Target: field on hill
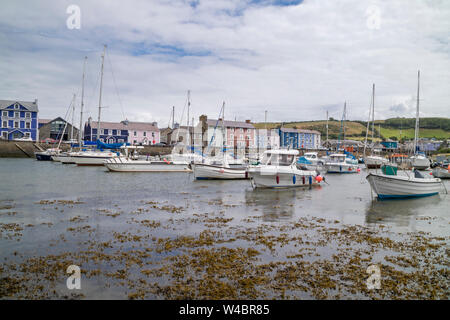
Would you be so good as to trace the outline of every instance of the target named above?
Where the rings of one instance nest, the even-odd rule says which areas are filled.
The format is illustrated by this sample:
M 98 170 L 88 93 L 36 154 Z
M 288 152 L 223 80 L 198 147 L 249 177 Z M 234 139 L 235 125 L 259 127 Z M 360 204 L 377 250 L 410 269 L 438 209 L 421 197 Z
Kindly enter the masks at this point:
M 374 137 L 379 138 L 379 128 L 381 131 L 381 138 L 386 139 L 394 137 L 398 140 L 402 138 L 410 139 L 414 139 L 414 129 L 415 119 L 401 119 L 401 127 L 398 119 L 388 119 L 386 120 L 376 120 L 374 133 Z M 419 133 L 419 137 L 424 138 L 450 139 L 450 130 L 447 130 L 450 119 L 444 118 L 424 118 L 420 120 L 421 126 Z M 326 131 L 326 120 L 319 121 L 289 122 L 282 123 L 284 128 L 291 128 L 315 130 L 320 131 L 323 139 L 325 139 Z M 362 121 L 345 121 L 346 133 L 346 137 L 350 139 L 360 140 L 364 138 L 366 134 L 366 123 Z M 329 139 L 337 139 L 342 130 L 340 121 L 333 120 L 328 122 Z M 270 123 L 254 123 L 255 128 L 266 128 L 271 129 L 281 127 L 281 122 L 272 122 Z M 368 136 L 370 138 L 372 134 L 370 125 Z

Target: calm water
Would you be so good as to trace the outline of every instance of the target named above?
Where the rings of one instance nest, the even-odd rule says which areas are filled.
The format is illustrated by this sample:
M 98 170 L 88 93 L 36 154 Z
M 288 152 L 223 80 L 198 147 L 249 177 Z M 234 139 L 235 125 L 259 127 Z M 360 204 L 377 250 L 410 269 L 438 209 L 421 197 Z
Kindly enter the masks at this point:
M 114 232 L 143 233 L 134 223 L 136 219 L 157 221 L 162 225 L 151 230 L 151 236 L 171 238 L 198 234 L 202 230 L 208 229 L 208 225 L 193 223 L 191 218 L 203 214 L 231 219 L 227 227 L 244 226 L 248 217 L 258 217 L 258 221 L 248 222 L 251 227 L 260 225 L 288 225 L 304 217 L 324 218 L 328 220 L 336 220 L 345 225 L 356 225 L 376 228 L 380 225 L 386 226 L 390 233 L 401 234 L 428 232 L 433 236 L 450 237 L 450 196 L 443 194 L 422 199 L 406 200 L 373 201 L 364 169 L 360 174 L 326 175 L 327 184 L 311 189 L 267 190 L 253 190 L 249 181 L 193 181 L 193 175 L 184 173 L 110 173 L 103 167 L 80 167 L 51 162 L 41 162 L 29 159 L 0 159 L 0 223 L 4 225 L 15 223 L 23 229 L 15 233 L 10 230 L 3 229 L 0 240 L 0 260 L 11 262 L 20 262 L 28 258 L 84 249 L 86 241 L 102 242 L 110 239 Z M 87 282 L 82 293 L 88 298 L 126 298 L 124 290 L 116 287 L 105 289 L 102 277 Z M 73 200 L 81 202 L 76 204 L 62 203 L 38 204 L 43 200 Z M 93 230 L 87 232 L 70 232 L 67 228 L 87 225 Z M 160 209 L 164 206 L 182 208 L 182 213 L 176 214 Z M 152 208 L 148 203 L 157 203 L 158 208 Z M 450 180 L 444 183 L 450 191 Z M 126 250 L 126 244 L 119 249 Z M 58 290 L 65 290 L 61 284 Z

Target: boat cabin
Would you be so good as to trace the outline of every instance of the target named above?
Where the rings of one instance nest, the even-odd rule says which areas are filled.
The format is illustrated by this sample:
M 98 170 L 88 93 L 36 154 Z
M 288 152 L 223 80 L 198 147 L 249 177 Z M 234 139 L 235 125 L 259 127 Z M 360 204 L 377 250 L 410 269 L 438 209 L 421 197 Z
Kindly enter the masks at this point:
M 318 154 L 317 152 L 308 152 L 303 155 L 307 160 L 312 160 L 314 161 L 319 159 Z
M 297 150 L 268 150 L 264 152 L 262 161 L 261 162 L 262 165 L 275 166 L 290 166 L 295 162 L 296 158 L 299 153 Z
M 331 154 L 329 157 L 329 162 L 342 163 L 344 163 L 346 160 L 346 155 L 344 154 Z

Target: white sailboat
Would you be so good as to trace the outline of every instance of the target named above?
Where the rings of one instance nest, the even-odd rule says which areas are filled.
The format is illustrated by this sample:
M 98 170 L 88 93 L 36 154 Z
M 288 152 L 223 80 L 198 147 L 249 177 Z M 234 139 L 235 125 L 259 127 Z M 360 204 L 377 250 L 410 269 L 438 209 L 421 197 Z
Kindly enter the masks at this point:
M 167 157 L 161 160 L 143 159 L 138 159 L 136 160 L 134 155 L 130 155 L 130 150 L 136 151 L 143 148 L 142 146 L 124 146 L 120 148 L 124 150 L 124 156 L 116 157 L 105 160 L 104 164 L 109 171 L 118 172 L 191 172 L 188 162 L 184 161 L 174 161 Z
M 438 194 L 444 187 L 440 178 L 427 178 L 416 169 L 414 169 L 413 173 L 406 171 L 402 175 L 398 175 L 397 167 L 383 164 L 381 172 L 375 172 L 369 173 L 366 177 L 371 187 L 372 191 L 376 193 L 379 199 L 405 198 L 422 197 L 430 196 Z M 419 86 L 418 87 L 417 99 L 416 128 L 418 128 L 418 116 Z M 416 140 L 415 138 L 414 148 L 416 144 Z M 416 131 L 416 139 L 417 137 L 417 129 Z M 418 74 L 420 77 L 420 70 Z
M 327 157 L 325 161 L 325 166 L 324 166 L 328 173 L 356 173 L 360 171 L 358 165 L 358 160 L 352 155 L 346 152 L 344 147 L 344 153 L 338 153 L 332 154 Z M 344 142 L 345 144 L 345 130 L 346 108 L 346 101 L 344 104 L 344 109 L 342 118 L 341 123 L 341 129 L 343 129 Z M 339 144 L 337 149 L 339 152 Z M 339 135 L 339 142 L 340 140 L 340 133 Z
M 70 160 L 79 166 L 102 166 L 105 160 L 113 158 L 120 156 L 120 153 L 116 152 L 108 151 L 82 151 L 70 154 Z M 106 51 L 106 45 L 104 45 L 104 50 L 102 54 L 102 59 L 100 79 L 100 84 L 99 103 L 98 112 L 97 135 L 97 140 L 99 140 L 100 134 L 100 126 L 101 110 L 103 78 L 104 62 Z
M 297 150 L 281 150 L 268 150 L 264 152 L 261 164 L 249 166 L 247 170 L 249 177 L 250 177 L 253 188 L 282 188 L 305 187 L 319 185 L 323 178 L 314 170 L 302 170 L 297 167 L 296 162 L 296 158 L 299 153 Z
M 389 161 L 385 158 L 373 154 L 373 146 L 372 148 L 372 152 L 370 156 L 366 156 L 366 150 L 368 133 L 370 120 L 370 115 L 372 115 L 372 145 L 374 145 L 374 123 L 375 119 L 374 114 L 374 110 L 375 88 L 375 84 L 373 84 L 371 109 L 369 112 L 369 120 L 367 124 L 366 134 L 363 155 L 364 153 L 364 163 L 367 169 L 369 169 L 380 168 L 382 164 L 387 164 Z
M 417 98 L 416 118 L 415 131 L 415 135 L 413 147 L 413 151 L 414 155 L 410 158 L 412 167 L 417 169 L 422 170 L 428 169 L 431 163 L 429 159 L 424 155 L 417 152 L 417 145 L 419 134 L 419 100 L 420 78 L 420 69 L 418 72 L 418 77 Z
M 228 160 L 225 150 L 226 145 L 225 140 L 226 136 L 226 132 L 224 116 L 224 111 L 225 103 L 224 101 L 221 109 L 222 119 L 222 151 L 223 155 L 222 159 L 211 159 L 203 163 L 194 163 L 191 165 L 194 173 L 194 179 L 198 180 L 217 179 L 231 180 L 238 179 L 247 179 L 246 167 L 231 167 Z

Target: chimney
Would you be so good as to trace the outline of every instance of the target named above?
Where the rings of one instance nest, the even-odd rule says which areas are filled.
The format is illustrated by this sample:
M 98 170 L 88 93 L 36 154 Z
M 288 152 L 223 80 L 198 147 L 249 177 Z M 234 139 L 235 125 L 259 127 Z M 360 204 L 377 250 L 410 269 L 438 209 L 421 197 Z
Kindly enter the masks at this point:
M 206 115 L 202 115 L 199 117 L 199 121 L 202 122 L 206 122 L 207 120 L 207 116 Z
M 245 120 L 246 123 L 249 124 L 251 123 L 251 120 Z
M 37 106 L 38 100 L 39 99 L 35 99 L 34 104 L 36 104 Z

